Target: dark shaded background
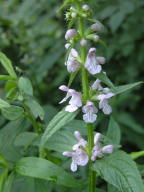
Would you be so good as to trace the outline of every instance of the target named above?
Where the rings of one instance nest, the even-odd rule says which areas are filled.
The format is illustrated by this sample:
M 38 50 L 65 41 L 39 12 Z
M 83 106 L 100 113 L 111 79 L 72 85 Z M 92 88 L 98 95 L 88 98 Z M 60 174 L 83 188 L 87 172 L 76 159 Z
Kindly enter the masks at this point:
M 42 105 L 46 108 L 47 105 L 52 106 L 52 109 L 56 111 L 62 107 L 58 105 L 58 101 L 63 97 L 58 90 L 58 86 L 67 82 L 69 73 L 68 75 L 64 65 L 65 52 L 64 47 L 64 35 L 66 28 L 66 22 L 64 18 L 64 12 L 62 11 L 58 13 L 57 11 L 62 2 L 61 0 L 26 0 L 22 1 L 18 0 L 0 0 L 0 50 L 4 52 L 12 61 L 19 75 L 25 75 L 29 77 L 33 84 L 36 96 Z M 92 2 L 95 18 L 99 19 L 104 24 L 105 28 L 104 32 L 100 35 L 107 45 L 107 47 L 103 47 L 102 45 L 98 45 L 98 50 L 99 54 L 103 55 L 107 58 L 107 62 L 105 66 L 105 70 L 113 82 L 117 85 L 131 83 L 139 81 L 143 81 L 144 69 L 143 65 L 144 63 L 144 0 L 98 0 Z M 144 130 L 143 126 L 144 122 L 144 111 L 143 104 L 144 106 L 143 95 L 144 95 L 143 86 L 140 86 L 133 90 L 117 97 L 113 100 L 114 115 L 120 125 L 123 136 L 123 149 L 130 152 L 144 149 Z M 0 82 L 0 93 L 2 96 L 4 82 Z M 105 129 L 105 121 L 104 120 L 98 129 Z M 76 85 L 79 89 L 79 80 L 77 80 Z M 1 73 L 3 72 L 1 68 Z

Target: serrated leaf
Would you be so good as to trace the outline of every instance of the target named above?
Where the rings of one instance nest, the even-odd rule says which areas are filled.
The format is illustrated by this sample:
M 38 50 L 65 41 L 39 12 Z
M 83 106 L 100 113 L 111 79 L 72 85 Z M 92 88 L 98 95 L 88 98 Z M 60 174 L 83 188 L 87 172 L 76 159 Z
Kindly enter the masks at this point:
M 92 169 L 96 171 L 103 179 L 114 186 L 121 192 L 140 192 L 144 191 L 144 186 L 139 172 L 134 161 L 133 161 L 129 155 L 122 151 L 117 151 L 112 154 L 100 160 L 97 160 L 92 167 Z
M 118 123 L 114 120 L 115 119 L 111 116 L 108 127 L 107 136 L 113 143 L 114 144 L 119 145 L 120 144 L 121 134 L 120 129 Z
M 65 186 L 70 187 L 81 187 L 81 181 L 79 181 L 73 178 L 73 176 L 72 176 L 65 171 L 64 171 L 62 167 L 60 167 L 49 161 L 44 159 L 33 157 L 27 157 L 19 160 L 16 164 L 15 170 L 18 174 L 29 177 L 41 179 L 47 180 L 47 181 L 56 183 L 56 184 Z
M 144 82 L 137 82 L 135 83 L 128 84 L 126 85 L 116 86 L 113 91 L 115 94 L 119 94 L 129 90 L 141 84 L 142 83 Z
M 6 55 L 1 52 L 0 53 L 0 61 L 3 66 L 10 76 L 11 76 L 15 78 L 17 78 L 17 76 L 14 70 L 11 62 L 7 57 Z
M 74 113 L 67 112 L 63 110 L 59 112 L 50 122 L 45 130 L 44 134 L 42 135 L 40 147 L 42 149 L 44 145 L 53 134 L 64 126 L 68 123 L 74 119 L 77 114 L 77 112 L 72 112 Z
M 33 88 L 31 82 L 28 78 L 22 77 L 20 77 L 18 82 L 18 86 L 20 90 L 22 90 L 25 94 L 30 95 L 32 96 L 33 94 Z

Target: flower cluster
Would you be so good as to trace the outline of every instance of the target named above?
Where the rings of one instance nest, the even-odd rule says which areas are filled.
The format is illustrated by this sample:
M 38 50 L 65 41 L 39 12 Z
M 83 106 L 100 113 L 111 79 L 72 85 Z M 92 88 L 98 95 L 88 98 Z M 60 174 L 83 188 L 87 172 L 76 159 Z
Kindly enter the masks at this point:
M 77 167 L 80 166 L 85 166 L 90 161 L 88 160 L 95 161 L 96 161 L 96 159 L 101 158 L 105 155 L 103 154 L 110 154 L 112 153 L 114 149 L 113 145 L 100 146 L 102 145 L 100 143 L 101 135 L 100 133 L 96 133 L 94 139 L 94 146 L 91 153 L 93 154 L 91 155 L 89 154 L 87 150 L 87 144 L 88 144 L 86 140 L 81 136 L 80 132 L 76 131 L 75 130 L 74 134 L 76 138 L 78 141 L 79 142 L 72 147 L 72 150 L 73 148 L 74 152 L 63 152 L 63 155 L 68 157 L 72 157 L 71 169 L 73 172 L 77 171 Z
M 82 62 L 82 59 L 79 54 L 77 50 L 74 48 L 75 44 L 79 43 L 81 47 L 85 46 L 85 50 L 86 50 L 86 46 L 89 40 L 98 41 L 100 37 L 97 34 L 97 32 L 101 31 L 103 27 L 102 24 L 97 22 L 97 23 L 92 24 L 88 29 L 86 33 L 82 36 L 79 31 L 73 28 L 67 30 L 65 36 L 65 38 L 67 42 L 65 46 L 68 52 L 68 56 L 66 61 L 65 64 L 69 73 L 73 73 L 78 71 L 79 69 L 84 68 L 86 69 L 89 74 L 94 75 L 100 73 L 104 73 L 102 69 L 102 65 L 106 63 L 105 58 L 101 56 L 97 56 L 96 52 L 96 48 L 92 47 L 88 50 L 87 56 L 85 58 L 85 63 Z M 73 112 L 77 110 L 78 108 L 82 107 L 83 116 L 83 120 L 87 123 L 92 123 L 96 121 L 97 117 L 98 110 L 102 110 L 104 114 L 110 114 L 112 111 L 112 109 L 108 102 L 109 99 L 115 95 L 113 94 L 109 88 L 103 88 L 99 79 L 96 79 L 95 81 L 90 88 L 90 93 L 87 99 L 85 100 L 82 98 L 84 97 L 82 93 L 63 85 L 58 88 L 66 93 L 66 96 L 64 98 L 60 103 L 60 104 L 68 100 L 69 98 L 69 103 L 65 108 L 65 110 L 69 112 Z M 87 5 L 83 5 L 81 9 L 81 12 L 79 12 L 73 7 L 71 7 L 69 12 L 68 13 L 70 17 L 71 18 L 77 15 L 84 17 L 84 14 L 87 14 L 90 10 L 89 6 Z M 83 15 L 78 15 L 81 14 Z

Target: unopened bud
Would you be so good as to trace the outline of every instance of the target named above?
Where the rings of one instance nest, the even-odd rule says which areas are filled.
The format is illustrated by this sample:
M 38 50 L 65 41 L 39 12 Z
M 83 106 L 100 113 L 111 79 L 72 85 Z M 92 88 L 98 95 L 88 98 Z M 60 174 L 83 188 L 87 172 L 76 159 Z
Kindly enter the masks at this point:
M 108 145 L 106 146 L 105 146 L 102 148 L 102 152 L 105 153 L 111 154 L 112 153 L 114 149 L 113 145 Z
M 72 12 L 71 15 L 72 18 L 74 18 L 78 15 L 77 14 L 76 12 Z
M 93 38 L 92 38 L 94 42 L 96 42 L 101 38 L 97 35 L 93 35 Z
M 94 23 L 96 24 L 91 25 L 91 29 L 94 31 L 98 31 L 102 30 L 102 24 L 98 23 Z
M 88 11 L 90 9 L 88 5 L 86 4 L 82 6 L 82 8 L 84 11 Z
M 80 42 L 81 47 L 82 46 L 86 46 L 87 44 L 87 40 L 86 39 L 82 39 Z
M 65 35 L 65 39 L 67 40 L 73 38 L 77 33 L 78 32 L 74 29 L 71 29 L 67 30 L 67 31 Z
M 66 50 L 67 49 L 72 45 L 70 43 L 66 43 L 65 46 Z
M 98 62 L 98 63 L 103 64 L 105 64 L 106 60 L 104 57 L 98 56 L 100 57 L 96 57 L 96 58 Z

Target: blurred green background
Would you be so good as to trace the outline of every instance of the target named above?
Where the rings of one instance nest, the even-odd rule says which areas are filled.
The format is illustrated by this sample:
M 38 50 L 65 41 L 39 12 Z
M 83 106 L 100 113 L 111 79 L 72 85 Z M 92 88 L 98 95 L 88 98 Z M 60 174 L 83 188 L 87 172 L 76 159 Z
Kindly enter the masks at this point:
M 35 95 L 44 107 L 47 113 L 46 114 L 47 118 L 51 118 L 52 114 L 56 112 L 63 107 L 57 104 L 63 96 L 58 89 L 59 85 L 67 83 L 69 75 L 64 65 L 65 52 L 64 45 L 65 44 L 64 35 L 67 23 L 64 18 L 64 10 L 58 13 L 57 11 L 63 0 L 0 0 L 0 50 L 3 52 L 12 60 L 16 70 L 19 75 L 24 75 L 30 78 L 34 87 Z M 100 0 L 94 1 L 92 1 L 95 18 L 100 20 L 104 24 L 105 28 L 104 32 L 100 36 L 106 42 L 107 47 L 98 44 L 98 52 L 107 58 L 107 62 L 104 68 L 111 80 L 117 85 L 131 83 L 139 81 L 143 81 L 144 69 L 143 65 L 144 63 L 144 0 Z M 128 152 L 140 150 L 144 149 L 144 127 L 143 129 L 144 120 L 143 116 L 144 112 L 143 104 L 144 106 L 143 95 L 144 95 L 143 86 L 140 86 L 133 90 L 116 97 L 113 102 L 113 112 L 115 117 L 119 123 L 122 131 L 122 144 L 124 149 Z M 0 82 L 0 95 L 3 95 L 4 82 Z M 105 130 L 105 121 L 102 122 L 98 129 Z M 78 79 L 76 85 L 79 90 L 79 81 Z M 2 74 L 4 72 L 0 69 Z

